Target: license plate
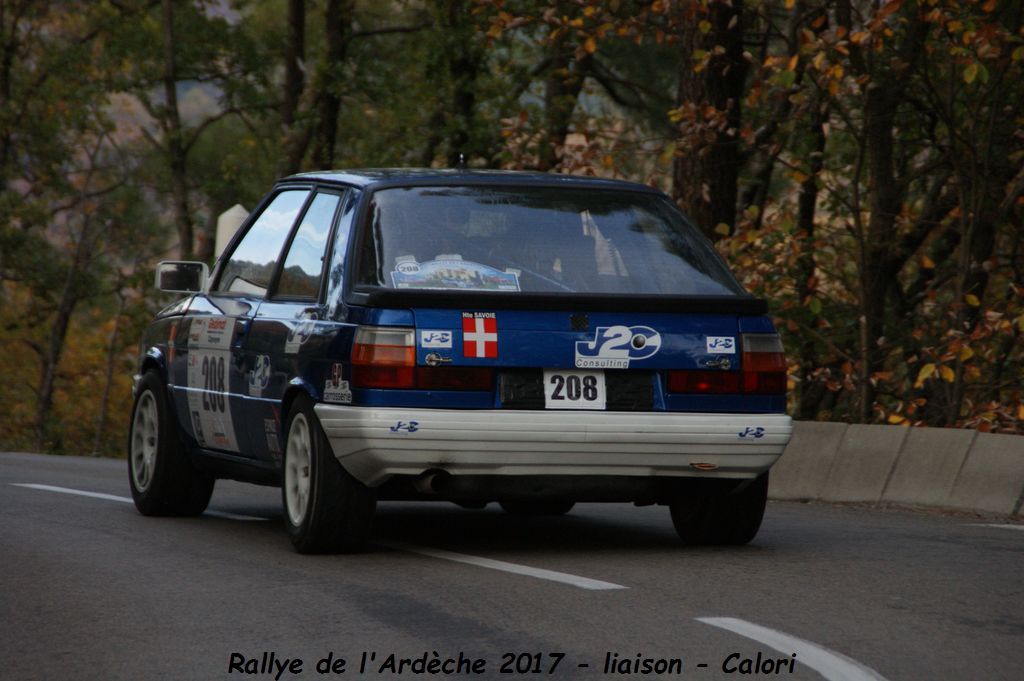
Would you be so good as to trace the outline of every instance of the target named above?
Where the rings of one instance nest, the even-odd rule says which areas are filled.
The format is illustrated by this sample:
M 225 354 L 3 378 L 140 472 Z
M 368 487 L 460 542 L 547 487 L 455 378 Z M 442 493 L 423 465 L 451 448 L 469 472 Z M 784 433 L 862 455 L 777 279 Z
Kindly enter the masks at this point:
M 603 371 L 544 370 L 544 379 L 545 409 L 579 409 L 602 410 L 606 408 L 606 398 L 605 377 Z

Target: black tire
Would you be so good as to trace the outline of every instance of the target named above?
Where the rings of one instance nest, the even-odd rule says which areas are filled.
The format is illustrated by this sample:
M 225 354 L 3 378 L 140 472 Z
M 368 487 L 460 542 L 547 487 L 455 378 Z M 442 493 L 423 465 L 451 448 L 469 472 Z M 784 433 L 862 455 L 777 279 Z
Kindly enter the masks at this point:
M 170 405 L 166 385 L 157 371 L 151 368 L 142 378 L 133 408 L 128 443 L 128 471 L 133 500 L 140 513 L 149 516 L 193 516 L 201 514 L 206 508 L 211 497 L 215 481 L 214 477 L 198 470 L 194 467 L 179 434 L 177 421 Z
M 336 458 L 313 410 L 313 401 L 303 394 L 294 401 L 287 419 L 282 490 L 285 524 L 290 540 L 299 553 L 354 552 L 364 545 L 369 535 L 376 503 L 376 494 L 345 471 Z
M 512 500 L 499 502 L 502 509 L 509 514 L 524 516 L 554 516 L 567 514 L 575 505 L 574 501 L 561 500 L 535 499 L 533 500 Z
M 679 536 L 685 543 L 693 545 L 743 545 L 749 543 L 758 533 L 766 507 L 769 477 L 767 471 L 738 492 L 702 497 L 682 499 L 669 505 L 673 524 Z

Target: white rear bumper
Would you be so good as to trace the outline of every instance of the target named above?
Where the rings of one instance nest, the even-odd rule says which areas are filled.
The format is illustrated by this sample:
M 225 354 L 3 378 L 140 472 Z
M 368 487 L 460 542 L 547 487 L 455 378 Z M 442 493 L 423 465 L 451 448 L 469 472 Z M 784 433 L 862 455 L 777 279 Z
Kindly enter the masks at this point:
M 569 475 L 680 476 L 752 478 L 767 470 L 779 458 L 789 440 L 792 428 L 790 416 L 778 414 L 702 414 L 667 412 L 612 412 L 516 410 L 456 410 L 356 407 L 318 403 L 314 409 L 338 459 L 351 474 L 368 486 L 378 486 L 394 475 L 417 475 L 429 470 L 443 470 L 455 475 Z

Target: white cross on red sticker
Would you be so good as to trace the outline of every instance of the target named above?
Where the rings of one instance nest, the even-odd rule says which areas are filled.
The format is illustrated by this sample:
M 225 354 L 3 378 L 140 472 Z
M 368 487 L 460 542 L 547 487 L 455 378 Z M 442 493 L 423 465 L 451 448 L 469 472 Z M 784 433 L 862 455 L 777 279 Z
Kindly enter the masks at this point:
M 465 311 L 462 315 L 463 341 L 463 355 L 468 358 L 496 358 L 498 354 L 498 344 L 497 323 L 495 313 L 481 312 L 471 313 Z

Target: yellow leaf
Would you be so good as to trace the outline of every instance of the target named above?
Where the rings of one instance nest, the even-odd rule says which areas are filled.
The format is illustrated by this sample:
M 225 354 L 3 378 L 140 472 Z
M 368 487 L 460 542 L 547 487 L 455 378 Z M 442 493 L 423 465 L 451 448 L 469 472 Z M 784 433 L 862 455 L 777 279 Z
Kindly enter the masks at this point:
M 809 176 L 799 171 L 793 171 L 793 178 L 797 183 L 802 184 L 807 180 Z
M 1024 46 L 1020 46 L 1013 50 L 1012 57 L 1012 61 L 1019 61 L 1024 59 Z
M 914 385 L 915 387 L 919 388 L 923 386 L 924 381 L 928 379 L 934 373 L 936 368 L 934 363 L 928 363 L 921 367 L 917 378 Z
M 905 422 L 906 420 L 904 417 L 898 414 L 890 414 L 887 420 L 891 424 L 897 425 Z
M 947 23 L 946 27 L 950 32 L 954 32 L 958 31 L 963 28 L 963 22 L 956 20 Z
M 597 43 L 593 37 L 588 37 L 584 44 L 584 49 L 588 54 L 592 54 L 596 51 L 597 47 Z
M 701 20 L 698 25 L 699 32 L 702 34 L 707 34 L 711 30 L 712 26 L 710 22 L 706 20 Z
M 1019 404 L 1017 416 L 1018 420 L 1024 421 L 1024 404 L 1023 402 L 1020 406 Z
M 973 357 L 975 353 L 970 347 L 965 345 L 961 348 L 958 356 L 961 361 L 965 361 Z
M 941 376 L 945 381 L 950 383 L 954 382 L 955 378 L 955 374 L 951 368 L 945 365 L 941 365 L 939 369 Z
M 785 8 L 788 9 L 792 9 L 795 5 L 795 0 L 785 0 Z
M 935 265 L 934 261 L 929 257 L 927 255 L 923 255 L 921 259 L 921 266 L 925 269 L 934 269 Z
M 728 236 L 730 232 L 730 226 L 725 223 L 718 223 L 714 228 L 713 232 L 724 236 Z
M 870 33 L 865 31 L 854 32 L 850 37 L 850 41 L 856 44 L 860 44 L 866 41 L 870 37 Z
M 972 294 L 966 294 L 963 299 L 970 305 L 974 307 L 980 306 L 980 301 L 976 295 Z

